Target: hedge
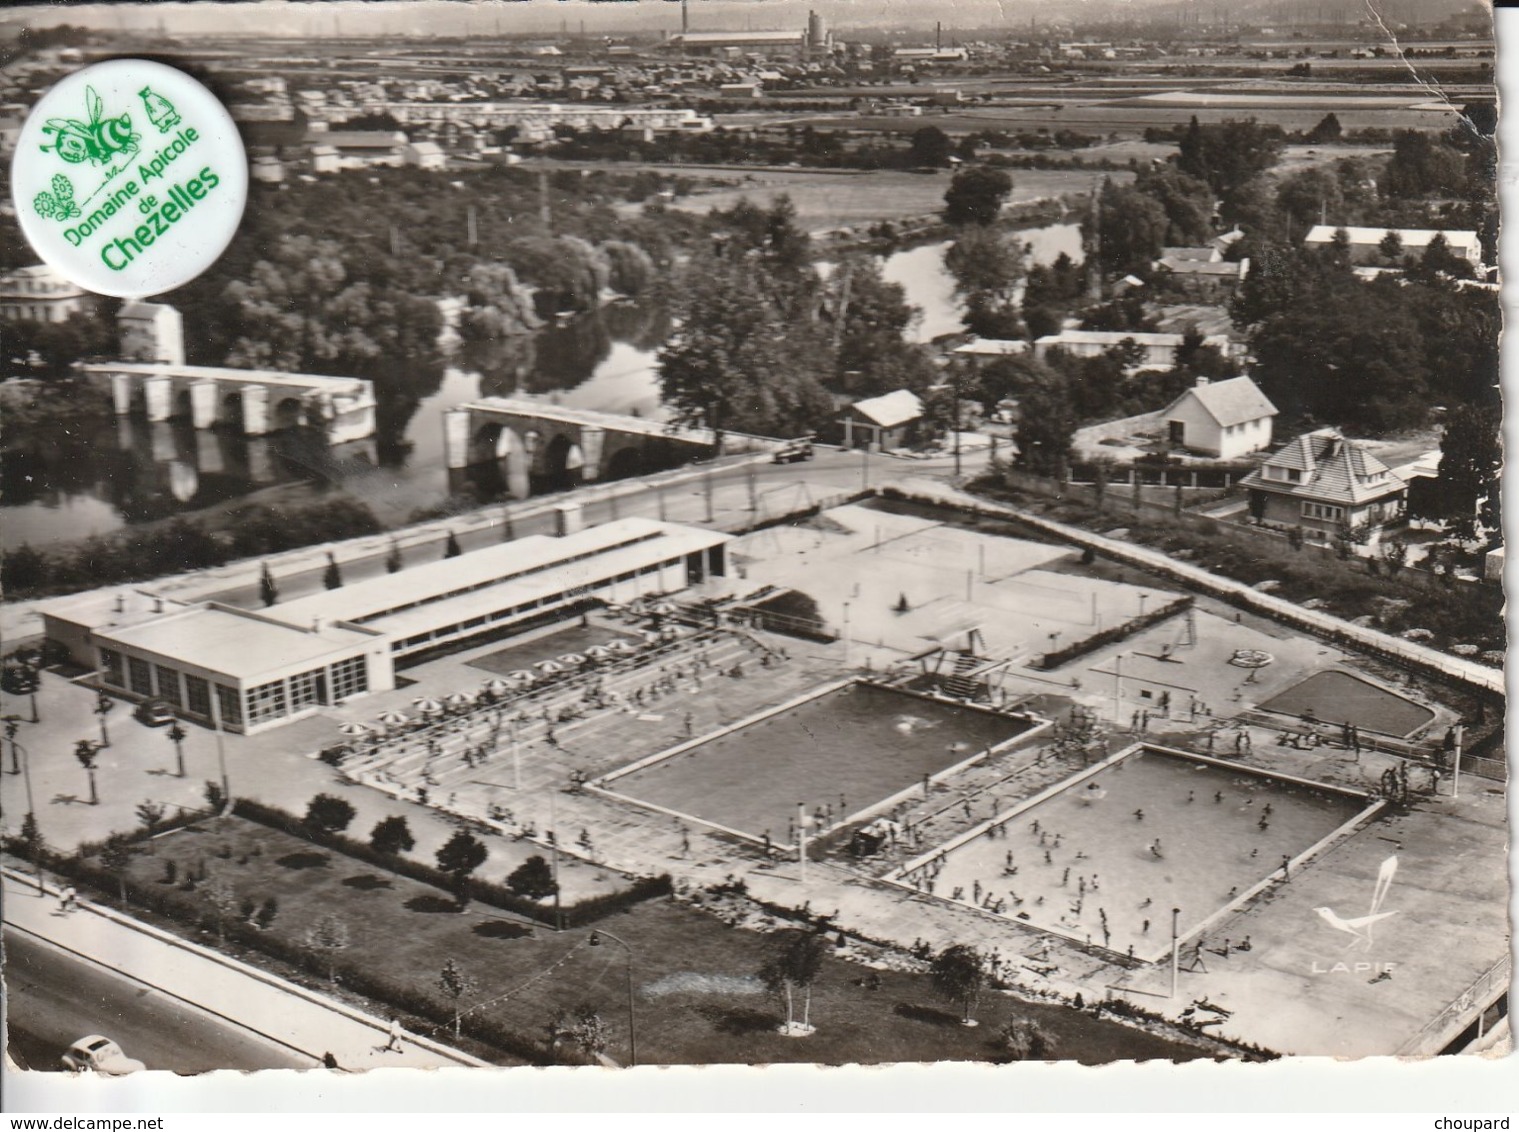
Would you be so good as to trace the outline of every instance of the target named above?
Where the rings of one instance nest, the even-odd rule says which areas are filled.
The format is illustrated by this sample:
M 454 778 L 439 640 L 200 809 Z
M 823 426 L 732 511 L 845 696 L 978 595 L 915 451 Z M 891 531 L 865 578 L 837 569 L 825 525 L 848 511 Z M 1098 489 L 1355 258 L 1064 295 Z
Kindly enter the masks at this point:
M 1037 667 L 1043 670 L 1049 670 L 1148 628 L 1192 607 L 1195 600 L 1191 595 L 1184 595 L 1153 610 L 1047 653 L 1038 660 Z
M 365 842 L 340 834 L 326 834 L 311 829 L 299 817 L 265 803 L 239 798 L 232 807 L 233 814 L 343 854 L 360 861 L 454 893 L 458 891 L 451 876 L 432 865 L 407 857 L 381 853 Z M 564 927 L 583 927 L 654 898 L 670 895 L 674 887 L 668 874 L 650 878 L 637 878 L 625 889 L 564 906 L 559 910 Z M 488 905 L 522 916 L 551 927 L 557 927 L 554 908 L 511 891 L 507 886 L 471 877 L 467 883 L 467 895 Z

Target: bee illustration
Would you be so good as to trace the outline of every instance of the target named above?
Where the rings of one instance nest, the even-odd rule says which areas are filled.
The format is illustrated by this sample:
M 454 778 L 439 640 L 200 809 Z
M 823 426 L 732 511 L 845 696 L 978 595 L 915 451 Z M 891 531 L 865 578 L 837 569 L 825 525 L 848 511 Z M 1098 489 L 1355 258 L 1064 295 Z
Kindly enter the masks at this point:
M 139 151 L 140 135 L 132 130 L 130 113 L 108 118 L 102 118 L 103 102 L 94 87 L 86 87 L 86 102 L 89 118 L 88 122 L 70 119 L 50 119 L 43 129 L 44 134 L 52 135 L 52 148 L 66 163 L 77 164 L 87 160 L 93 164 L 105 164 L 119 154 L 131 155 Z M 47 153 L 50 147 L 45 143 L 41 149 Z

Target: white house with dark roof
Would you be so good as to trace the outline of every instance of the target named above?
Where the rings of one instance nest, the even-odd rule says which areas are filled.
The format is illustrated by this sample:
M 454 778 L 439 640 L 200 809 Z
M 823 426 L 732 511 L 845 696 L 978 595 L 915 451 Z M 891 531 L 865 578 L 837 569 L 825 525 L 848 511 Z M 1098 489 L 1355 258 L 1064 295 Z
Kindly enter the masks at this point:
M 846 407 L 839 421 L 844 431 L 844 446 L 848 448 L 861 447 L 883 450 L 901 447 L 911 442 L 924 413 L 923 403 L 916 394 L 906 389 L 858 401 Z
M 1250 377 L 1243 376 L 1214 382 L 1204 378 L 1173 401 L 1160 415 L 1167 426 L 1170 445 L 1199 454 L 1224 459 L 1235 459 L 1269 447 L 1272 440 L 1273 417 L 1279 412 Z
M 1342 526 L 1378 528 L 1400 518 L 1406 509 L 1407 484 L 1376 456 L 1329 427 L 1299 436 L 1264 461 L 1259 468 L 1239 482 L 1249 490 L 1249 515 L 1263 525 L 1296 528 L 1326 536 L 1336 533 Z

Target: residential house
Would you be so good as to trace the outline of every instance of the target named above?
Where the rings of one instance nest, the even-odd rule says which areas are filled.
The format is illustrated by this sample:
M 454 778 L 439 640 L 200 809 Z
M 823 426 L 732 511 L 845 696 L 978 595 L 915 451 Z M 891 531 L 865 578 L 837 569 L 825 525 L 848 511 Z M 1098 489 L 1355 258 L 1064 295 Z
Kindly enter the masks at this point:
M 279 184 L 284 181 L 286 175 L 284 166 L 277 156 L 269 155 L 260 155 L 250 158 L 250 175 L 253 180 L 263 183 L 274 184 Z
M 446 163 L 446 155 L 438 143 L 431 141 L 417 141 L 409 143 L 402 148 L 402 159 L 404 164 L 426 170 L 442 170 Z
M 915 441 L 924 413 L 923 403 L 917 395 L 908 390 L 899 390 L 891 393 L 858 401 L 846 407 L 838 422 L 843 426 L 845 448 L 866 447 L 879 451 L 902 447 Z
M 337 152 L 340 169 L 359 169 L 377 166 L 399 166 L 403 159 L 403 149 L 408 143 L 407 135 L 399 131 L 367 130 L 354 130 L 342 131 L 328 130 L 320 135 L 320 144 Z
M 1153 265 L 1158 274 L 1167 280 L 1171 289 L 1197 301 L 1209 303 L 1223 303 L 1231 299 L 1248 272 L 1250 261 L 1246 258 L 1236 261 L 1226 261 L 1217 255 L 1216 249 L 1167 248 L 1164 255 Z M 1212 253 L 1212 257 L 1172 254 L 1181 252 L 1197 252 Z
M 1204 377 L 1173 401 L 1160 415 L 1168 430 L 1168 441 L 1172 446 L 1219 459 L 1232 460 L 1269 447 L 1272 439 L 1273 418 L 1278 411 L 1249 377 L 1243 376 L 1212 383 Z
M 1343 527 L 1376 529 L 1402 517 L 1406 508 L 1407 486 L 1389 467 L 1359 444 L 1346 439 L 1334 429 L 1324 428 L 1297 437 L 1264 461 L 1259 468 L 1240 481 L 1249 491 L 1249 515 L 1263 525 L 1297 529 L 1322 537 L 1332 536 Z
M 62 323 L 75 313 L 82 313 L 90 309 L 93 299 L 88 293 L 48 265 L 39 264 L 15 269 L 0 276 L 0 320 L 28 320 L 41 323 Z
M 320 174 L 335 173 L 341 171 L 342 165 L 338 150 L 330 145 L 318 144 L 311 146 L 310 151 L 313 172 Z

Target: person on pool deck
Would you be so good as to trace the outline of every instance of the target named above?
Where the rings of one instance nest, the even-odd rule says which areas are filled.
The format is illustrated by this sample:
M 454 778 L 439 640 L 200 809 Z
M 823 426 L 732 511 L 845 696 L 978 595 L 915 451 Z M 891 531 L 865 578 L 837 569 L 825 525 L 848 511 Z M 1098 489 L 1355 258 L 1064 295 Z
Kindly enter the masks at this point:
M 1143 821 L 1144 817 L 1144 812 L 1142 808 L 1134 810 L 1133 815 L 1137 821 Z

